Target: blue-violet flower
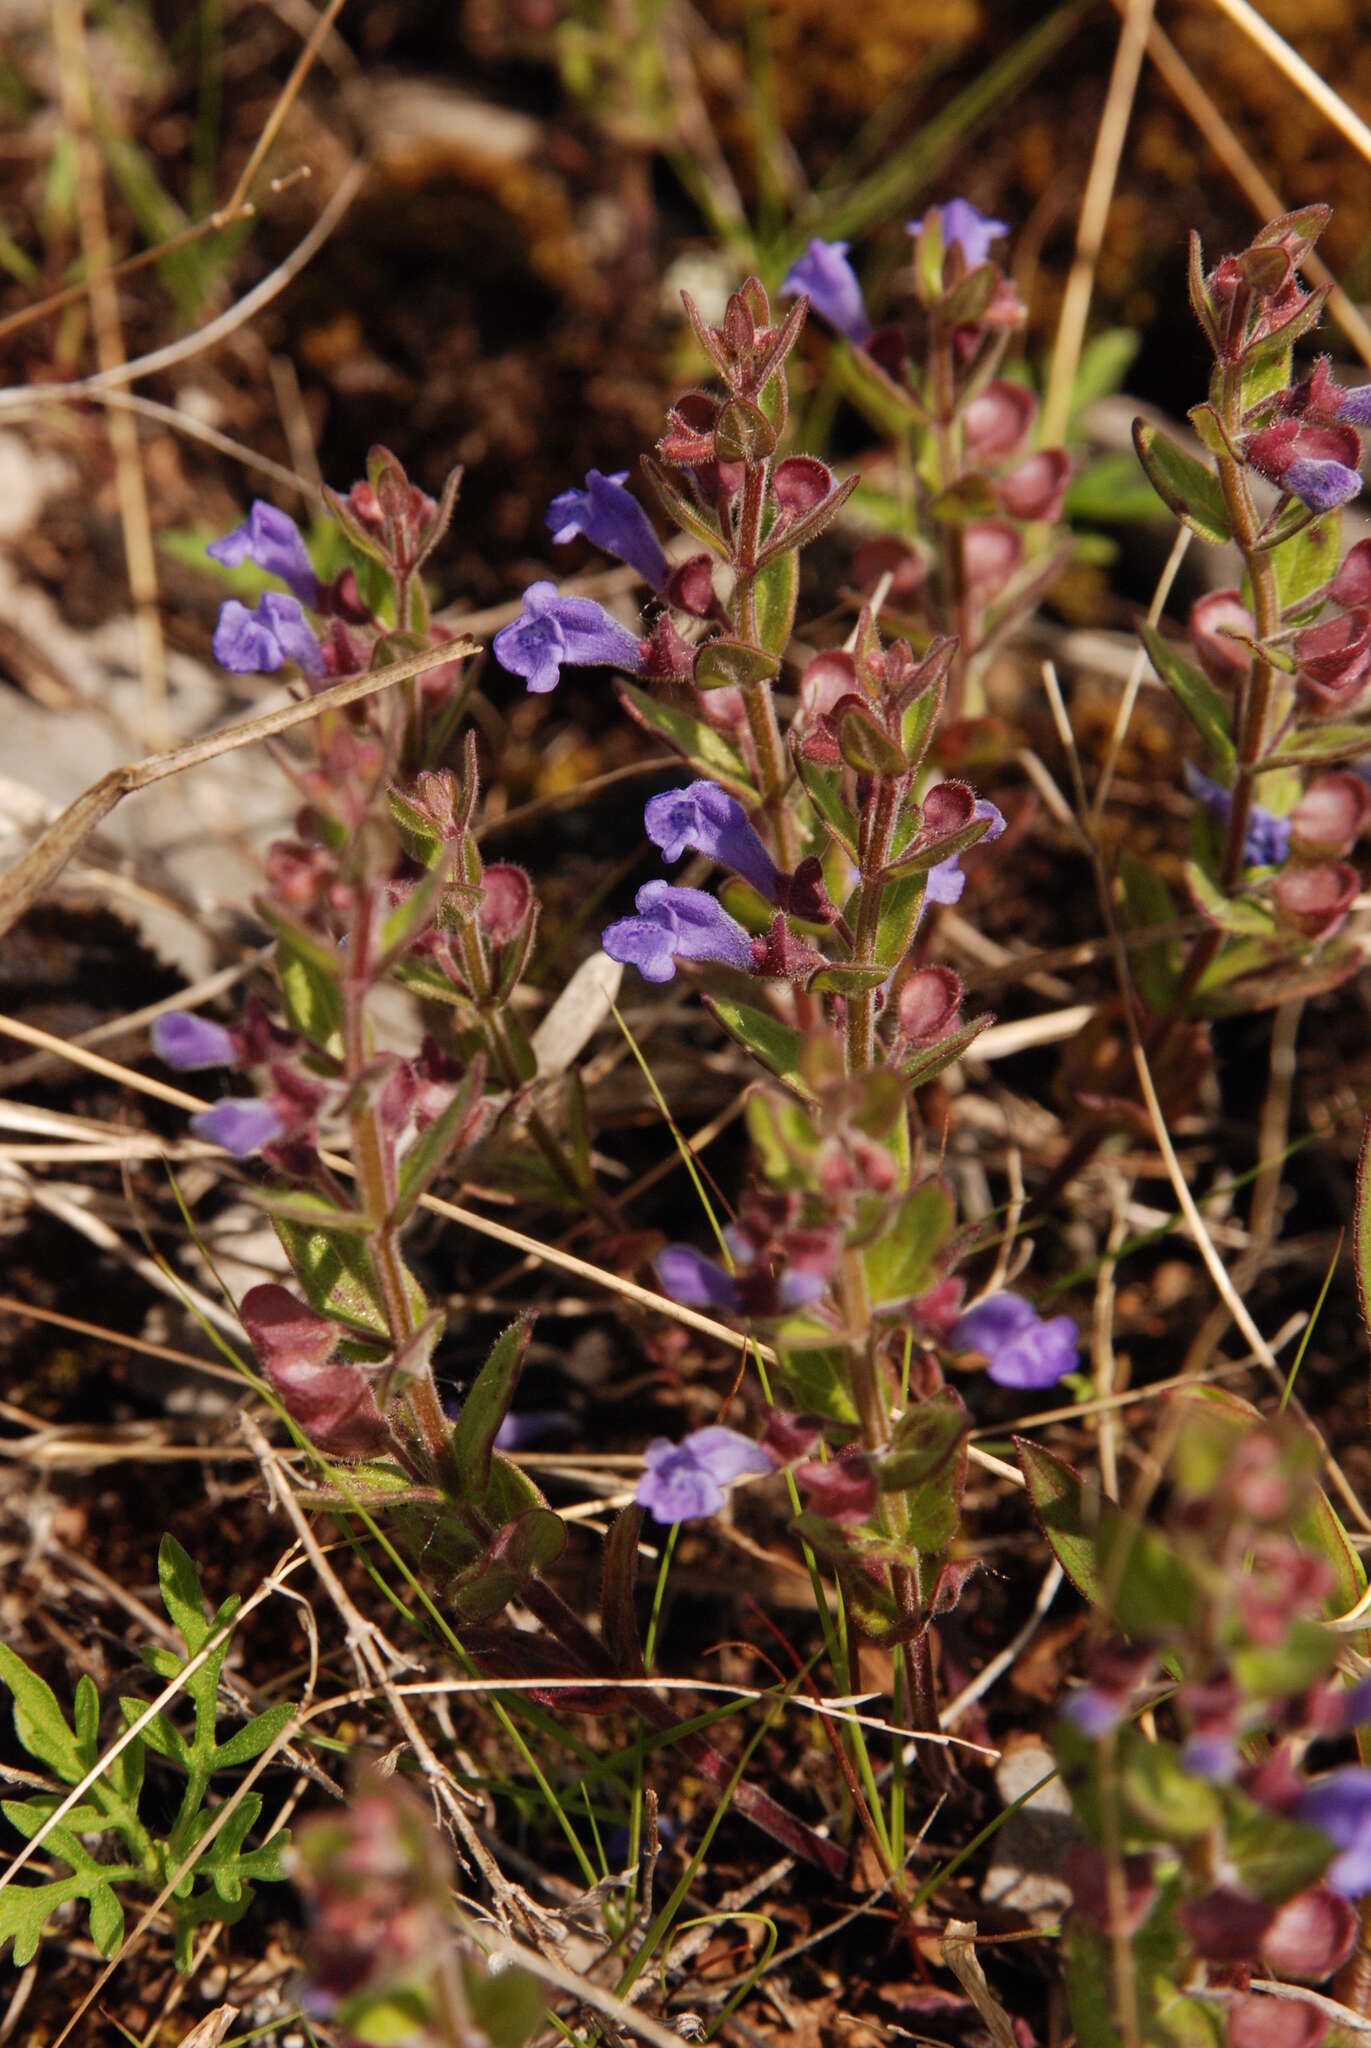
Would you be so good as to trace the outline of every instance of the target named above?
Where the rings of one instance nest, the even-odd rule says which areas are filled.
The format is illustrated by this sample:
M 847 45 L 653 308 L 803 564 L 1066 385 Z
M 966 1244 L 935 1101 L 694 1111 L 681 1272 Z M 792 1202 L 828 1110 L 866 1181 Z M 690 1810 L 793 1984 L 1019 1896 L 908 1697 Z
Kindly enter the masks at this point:
M 645 980 L 662 983 L 674 978 L 676 959 L 716 961 L 750 973 L 754 965 L 753 940 L 708 892 L 653 880 L 643 885 L 634 897 L 637 915 L 615 921 L 602 934 L 602 947 L 613 960 L 637 966 Z
M 606 475 L 593 468 L 587 473 L 585 490 L 570 489 L 552 499 L 545 519 L 556 544 L 567 543 L 579 534 L 608 553 L 636 568 L 654 591 L 660 591 L 668 572 L 664 552 L 642 506 L 624 487 L 627 471 Z
M 803 255 L 791 266 L 780 286 L 781 297 L 807 294 L 814 310 L 855 346 L 863 346 L 871 331 L 859 283 L 846 255 L 850 244 L 845 241 L 826 242 L 818 237 L 811 239 Z
M 966 877 L 960 866 L 961 856 L 958 852 L 928 870 L 924 902 L 955 906 L 964 892 Z M 972 816 L 989 819 L 989 826 L 983 837 L 987 842 L 997 839 L 1005 829 L 1005 818 L 995 805 L 984 799 L 977 799 Z
M 1371 1891 L 1371 1771 L 1359 1766 L 1344 1766 L 1312 1782 L 1295 1807 L 1296 1818 L 1321 1829 L 1343 1853 L 1335 1857 L 1325 1873 L 1325 1881 L 1343 1896 L 1356 1899 Z
M 192 1130 L 200 1137 L 219 1146 L 237 1158 L 247 1158 L 260 1151 L 283 1133 L 285 1127 L 281 1117 L 270 1103 L 259 1098 L 223 1098 L 207 1110 L 193 1116 L 190 1121 Z
M 593 599 L 560 596 L 554 583 L 544 580 L 530 585 L 523 595 L 521 615 L 494 635 L 492 647 L 503 668 L 524 678 L 531 693 L 546 694 L 557 687 L 562 665 L 604 665 L 637 672 L 642 663 L 641 641 Z
M 236 1061 L 237 1050 L 233 1034 L 222 1025 L 191 1013 L 170 1012 L 154 1020 L 151 1034 L 154 1048 L 166 1065 L 181 1071 L 230 1065 Z
M 277 592 L 264 593 L 253 611 L 237 600 L 228 600 L 222 605 L 213 641 L 213 652 L 222 666 L 236 673 L 274 672 L 291 661 L 305 674 L 314 677 L 323 675 L 323 656 L 318 640 L 305 619 L 300 603 L 293 597 Z
M 1250 808 L 1243 849 L 1244 864 L 1249 867 L 1282 865 L 1290 851 L 1291 828 L 1289 819 L 1278 816 L 1255 801 Z M 1185 778 L 1189 791 L 1207 807 L 1221 823 L 1226 825 L 1232 808 L 1232 793 L 1187 761 L 1185 765 Z
M 655 796 L 646 803 L 644 816 L 646 831 L 667 861 L 676 862 L 687 849 L 705 854 L 735 871 L 767 900 L 774 903 L 777 898 L 777 873 L 763 842 L 738 801 L 717 784 L 702 779 L 684 787 Z
M 1079 1332 L 1072 1318 L 1064 1315 L 1045 1320 L 1027 1302 L 1009 1293 L 999 1293 L 984 1300 L 962 1315 L 950 1332 L 949 1343 L 954 1349 L 979 1351 L 988 1358 L 988 1375 L 995 1383 L 1019 1389 L 1041 1389 L 1052 1385 L 1074 1369 L 1078 1361 Z
M 984 215 L 967 199 L 956 197 L 939 208 L 944 252 L 960 247 L 967 268 L 971 269 L 987 261 L 991 243 L 1010 233 L 1009 224 Z M 916 232 L 920 223 L 911 223 L 911 229 Z
M 254 500 L 247 520 L 205 548 L 208 555 L 226 567 L 236 567 L 249 560 L 266 573 L 279 577 L 302 604 L 313 608 L 317 604 L 319 591 L 318 580 L 298 528 L 292 517 L 265 501 Z
M 634 1495 L 637 1503 L 648 1510 L 656 1521 L 664 1525 L 710 1516 L 724 1506 L 726 1483 L 744 1474 L 771 1472 L 774 1462 L 765 1450 L 739 1433 L 718 1425 L 691 1432 L 678 1446 L 661 1437 L 649 1444 L 644 1455 L 645 1468 Z
M 754 1272 L 753 1246 L 742 1233 L 731 1227 L 724 1235 L 735 1261 L 734 1273 L 683 1243 L 667 1245 L 656 1257 L 655 1267 L 664 1291 L 681 1305 L 711 1307 L 737 1312 L 746 1308 L 747 1280 Z M 807 1307 L 818 1301 L 828 1289 L 829 1277 L 820 1264 L 788 1264 L 774 1283 L 774 1306 L 783 1311 Z M 773 1293 L 767 1282 L 764 1292 Z

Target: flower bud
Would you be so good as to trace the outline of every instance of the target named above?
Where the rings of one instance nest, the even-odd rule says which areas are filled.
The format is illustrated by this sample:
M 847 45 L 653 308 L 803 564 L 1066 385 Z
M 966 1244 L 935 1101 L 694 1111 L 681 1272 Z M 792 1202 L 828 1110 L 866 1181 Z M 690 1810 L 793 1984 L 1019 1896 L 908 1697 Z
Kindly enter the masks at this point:
M 1355 542 L 1329 585 L 1328 594 L 1333 602 L 1345 608 L 1371 605 L 1371 537 Z
M 1037 400 L 1033 393 L 1021 384 L 1003 379 L 993 381 L 967 402 L 960 415 L 966 458 L 978 465 L 993 464 L 1013 454 L 1023 445 L 1037 412 Z
M 912 1046 L 925 1046 L 936 1042 L 955 1026 L 964 992 L 959 978 L 953 970 L 942 966 L 928 965 L 914 969 L 901 987 L 897 1001 L 897 1018 L 901 1038 Z
M 998 521 L 975 521 L 965 527 L 963 539 L 963 562 L 967 584 L 983 599 L 996 594 L 1019 566 L 1023 553 L 1023 540 L 1015 528 Z
M 995 488 L 1002 509 L 1013 518 L 1036 521 L 1054 521 L 1060 517 L 1072 470 L 1071 458 L 1064 449 L 1054 448 L 1037 452 L 998 481 Z
M 1359 889 L 1360 879 L 1355 869 L 1343 862 L 1325 865 L 1291 869 L 1278 877 L 1273 893 L 1277 909 L 1286 920 L 1308 938 L 1325 939 L 1333 935 L 1343 924 Z
M 1261 1960 L 1273 1974 L 1309 1983 L 1323 1982 L 1349 1959 L 1357 1942 L 1359 1929 L 1357 1914 L 1351 1903 L 1324 1885 L 1316 1885 L 1294 1896 L 1279 1907 L 1260 1944 Z
M 481 877 L 482 897 L 479 914 L 481 927 L 494 944 L 502 944 L 514 939 L 523 929 L 533 907 L 533 892 L 528 876 L 522 868 L 510 863 L 493 863 L 485 868 Z
M 1336 771 L 1318 777 L 1305 792 L 1290 815 L 1292 842 L 1297 851 L 1332 859 L 1347 855 L 1371 815 L 1371 791 L 1359 775 L 1346 771 Z
M 1228 628 L 1254 638 L 1257 624 L 1237 589 L 1225 588 L 1208 593 L 1196 601 L 1190 612 L 1189 633 L 1194 650 L 1205 675 L 1220 689 L 1229 689 L 1241 684 L 1250 672 L 1251 652 L 1221 629 Z

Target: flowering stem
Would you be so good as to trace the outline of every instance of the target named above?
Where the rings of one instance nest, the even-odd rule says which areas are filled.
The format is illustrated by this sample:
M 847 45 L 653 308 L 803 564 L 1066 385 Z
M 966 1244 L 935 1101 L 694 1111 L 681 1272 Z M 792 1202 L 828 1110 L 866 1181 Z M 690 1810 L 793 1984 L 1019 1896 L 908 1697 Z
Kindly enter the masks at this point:
M 877 780 L 873 799 L 864 818 L 859 854 L 863 881 L 853 941 L 853 964 L 865 966 L 874 964 L 884 886 L 881 878 L 886 865 L 906 783 L 904 778 L 891 779 L 882 777 Z M 874 1029 L 876 990 L 870 989 L 850 994 L 847 999 L 847 1057 L 849 1072 L 857 1072 L 871 1065 L 875 1047 Z
M 799 853 L 793 823 L 783 801 L 789 781 L 788 763 L 769 682 L 763 680 L 743 686 L 741 693 L 757 766 L 759 792 L 774 835 L 774 844 L 782 865 L 793 868 Z M 735 626 L 740 638 L 752 647 L 763 649 L 757 600 L 758 568 L 769 471 L 767 459 L 746 462 L 734 547 Z
M 1231 894 L 1240 880 L 1244 863 L 1244 850 L 1254 791 L 1254 766 L 1263 752 L 1269 708 L 1276 671 L 1271 661 L 1258 654 L 1238 702 L 1237 758 L 1222 866 L 1223 888 Z M 1281 602 L 1271 553 L 1260 546 L 1260 525 L 1240 463 L 1225 453 L 1217 457 L 1219 478 L 1235 541 L 1243 555 L 1253 594 L 1257 643 L 1262 646 L 1279 630 Z M 1228 364 L 1223 375 L 1223 420 L 1230 439 L 1236 441 L 1241 432 L 1242 382 L 1240 366 Z
M 940 569 L 945 619 L 956 644 L 949 669 L 947 702 L 950 716 L 956 716 L 963 700 L 967 656 L 971 641 L 962 526 L 957 521 L 945 520 L 938 523 Z M 935 439 L 937 449 L 940 488 L 948 491 L 960 478 L 962 471 L 960 440 L 956 422 L 955 374 L 951 340 L 941 332 L 941 323 L 934 315 L 930 345 L 930 360 Z
M 399 1350 L 414 1331 L 415 1323 L 394 1215 L 396 1184 L 394 1146 L 362 1077 L 367 1063 L 365 996 L 369 985 L 373 903 L 363 894 L 353 926 L 349 973 L 342 989 L 344 1065 L 353 1096 L 350 1129 L 352 1154 L 364 1211 L 372 1225 L 368 1240 L 392 1350 Z M 445 1470 L 451 1433 L 428 1368 L 409 1377 L 405 1396 L 435 1476 Z

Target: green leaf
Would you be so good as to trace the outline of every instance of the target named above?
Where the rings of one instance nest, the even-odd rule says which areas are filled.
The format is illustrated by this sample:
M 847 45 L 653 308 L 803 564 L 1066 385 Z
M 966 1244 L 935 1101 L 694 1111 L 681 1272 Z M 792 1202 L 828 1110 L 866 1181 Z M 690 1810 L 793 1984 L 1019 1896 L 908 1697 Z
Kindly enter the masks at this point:
M 994 1021 L 994 1013 L 986 1013 L 931 1046 L 919 1049 L 903 1062 L 900 1069 L 910 1090 L 923 1086 L 955 1062 Z
M 884 1232 L 862 1255 L 869 1296 L 875 1308 L 895 1306 L 925 1291 L 936 1276 L 933 1262 L 953 1230 L 955 1218 L 951 1197 L 939 1183 L 930 1180 L 905 1197 Z
M 850 1390 L 844 1351 L 830 1346 L 794 1350 L 786 1342 L 784 1329 L 778 1342 L 778 1371 L 783 1384 L 802 1413 L 811 1413 L 842 1425 L 857 1425 L 859 1418 Z
M 471 2018 L 493 2048 L 523 2048 L 542 2021 L 547 2003 L 536 1979 L 517 1965 L 495 1972 L 474 1958 L 462 1958 L 461 1967 Z
M 77 1784 L 85 1772 L 78 1744 L 50 1687 L 7 1645 L 0 1643 L 0 1679 L 8 1688 L 14 1699 L 13 1719 L 17 1737 L 27 1752 L 50 1767 L 65 1783 Z
M 1333 1845 L 1322 1830 L 1298 1822 L 1247 1799 L 1231 1786 L 1222 1790 L 1225 1845 L 1237 1882 L 1255 1897 L 1281 1902 L 1317 1881 L 1331 1859 Z
M 123 1937 L 124 1911 L 121 1903 L 111 1886 L 102 1883 L 92 1891 L 89 1898 L 89 1921 L 91 1937 L 95 1945 L 107 1959 L 118 1950 Z
M 853 703 L 843 712 L 837 735 L 840 750 L 846 763 L 860 774 L 898 778 L 906 772 L 907 764 L 902 750 L 873 711 Z
M 883 870 L 883 878 L 887 883 L 914 874 L 926 872 L 943 861 L 969 849 L 985 837 L 992 821 L 985 818 L 975 818 L 960 830 L 945 835 L 915 852 L 894 857 Z
M 528 1343 L 532 1325 L 529 1316 L 521 1317 L 500 1335 L 466 1396 L 452 1436 L 452 1455 L 460 1499 L 478 1508 L 484 1503 L 490 1485 L 491 1461 L 496 1435 L 508 1411 Z
M 1273 914 L 1259 903 L 1242 897 L 1228 895 L 1196 860 L 1185 863 L 1186 878 L 1197 906 L 1207 919 L 1222 930 L 1240 938 L 1270 939 L 1274 930 Z
M 796 549 L 790 548 L 777 555 L 757 576 L 755 588 L 758 633 L 763 646 L 776 656 L 784 655 L 792 634 L 799 586 L 799 555 Z
M 1072 1467 L 1029 1440 L 1015 1435 L 1014 1443 L 1031 1501 L 1052 1550 L 1078 1591 L 1095 1607 L 1105 1607 L 1105 1585 L 1099 1568 L 1098 1541 L 1102 1503 L 1096 1489 L 1087 1487 Z
M 466 1621 L 477 1622 L 492 1620 L 526 1585 L 528 1580 L 557 1558 L 565 1544 L 566 1528 L 560 1517 L 547 1508 L 537 1506 L 504 1527 L 483 1557 L 458 1576 L 448 1593 L 456 1612 Z
M 78 1680 L 74 1698 L 73 1720 L 78 1752 L 85 1769 L 90 1769 L 98 1758 L 100 1703 L 98 1690 L 89 1674 L 83 1673 Z
M 1062 1940 L 1064 1971 L 1070 2015 L 1079 2048 L 1121 2048 L 1121 2039 L 1112 2022 L 1112 1959 L 1108 1939 L 1077 1912 L 1067 1917 Z
M 880 1489 L 902 1493 L 906 1525 L 901 1534 L 916 1550 L 929 1555 L 948 1551 L 958 1533 L 970 1421 L 960 1395 L 946 1386 L 909 1409 L 896 1426 L 891 1452 L 876 1466 Z
M 1145 623 L 1139 627 L 1140 636 L 1157 673 L 1168 686 L 1205 741 L 1214 760 L 1226 768 L 1235 760 L 1235 750 L 1228 708 L 1219 694 L 1200 669 L 1185 658 L 1152 627 Z
M 1282 612 L 1296 606 L 1312 592 L 1326 584 L 1336 572 L 1341 555 L 1342 511 L 1338 508 L 1315 519 L 1271 552 L 1270 560 L 1275 573 Z
M 1118 874 L 1122 893 L 1123 925 L 1130 934 L 1178 922 L 1176 908 L 1168 886 L 1160 875 L 1125 846 L 1120 850 Z M 1151 945 L 1129 948 L 1134 978 L 1146 1002 L 1155 1013 L 1165 1013 L 1183 966 L 1183 947 L 1178 935 Z
M 159 1584 L 163 1602 L 169 1617 L 186 1643 L 188 1655 L 194 1657 L 211 1634 L 205 1616 L 204 1600 L 198 1568 L 178 1541 L 169 1533 L 163 1536 L 159 1549 L 158 1566 Z
M 1214 1787 L 1184 1770 L 1177 1754 L 1168 1744 L 1148 1741 L 1129 1732 L 1123 1742 L 1120 1763 L 1121 1790 L 1131 1813 L 1162 1841 L 1180 1845 L 1201 1839 L 1218 1824 L 1221 1803 Z
M 708 723 L 681 707 L 658 702 L 649 692 L 618 678 L 614 686 L 624 709 L 636 723 L 665 742 L 705 776 L 719 782 L 744 801 L 755 803 L 756 795 L 741 750 Z
M 1371 754 L 1371 726 L 1348 723 L 1332 723 L 1325 725 L 1295 729 L 1281 739 L 1264 758 L 1264 764 L 1274 767 L 1283 767 L 1301 764 L 1322 765 Z
M 801 1032 L 749 1006 L 723 996 L 707 995 L 704 999 L 706 1006 L 727 1031 L 765 1066 L 799 1093 L 807 1096 L 809 1092 L 800 1074 L 805 1040 Z
M 1142 336 L 1137 329 L 1117 327 L 1103 330 L 1088 341 L 1081 352 L 1072 385 L 1069 415 L 1073 417 L 1094 403 L 1121 390 L 1123 381 L 1141 346 Z
M 1204 539 L 1221 545 L 1233 537 L 1219 481 L 1214 473 L 1150 423 L 1136 419 L 1133 428 L 1133 439 L 1140 463 L 1157 494 L 1172 511 Z
M 1166 521 L 1169 513 L 1140 471 L 1134 454 L 1122 450 L 1093 457 L 1071 478 L 1064 500 L 1063 517 L 1069 521 L 1113 526 Z
M 808 796 L 825 827 L 854 864 L 857 858 L 858 821 L 843 799 L 841 792 L 841 772 L 821 768 L 818 764 L 806 758 L 798 745 L 792 755 L 794 766 Z
M 875 950 L 877 962 L 888 969 L 897 966 L 904 957 L 913 940 L 922 913 L 927 877 L 926 872 L 920 872 L 905 877 L 884 887 L 877 927 Z
M 165 1714 L 159 1713 L 142 1727 L 138 1740 L 163 1758 L 186 1767 L 191 1753 L 180 1731 Z M 119 1706 L 126 1727 L 132 1726 L 146 1710 L 148 1702 L 131 1696 L 120 1696 Z M 178 1669 L 182 1660 L 176 1659 Z
M 641 466 L 653 490 L 670 518 L 685 532 L 703 544 L 707 549 L 726 562 L 731 561 L 731 550 L 718 525 L 678 483 L 670 470 L 656 459 L 644 456 Z
M 269 1747 L 283 1728 L 287 1726 L 297 1710 L 291 1702 L 282 1702 L 267 1709 L 244 1725 L 223 1743 L 216 1745 L 213 1762 L 215 1769 L 238 1767 L 253 1760 Z
M 780 661 L 775 653 L 755 647 L 743 640 L 720 636 L 704 642 L 696 655 L 693 668 L 694 685 L 702 691 L 718 688 L 746 688 L 775 679 L 780 673 Z
M 365 1242 L 350 1231 L 329 1226 L 331 1204 L 302 1190 L 293 1195 L 295 1209 L 317 1202 L 319 1223 L 311 1227 L 291 1217 L 272 1215 L 273 1225 L 295 1273 L 314 1309 L 346 1323 L 365 1337 L 386 1340 L 388 1330 L 374 1268 Z M 427 1307 L 414 1282 L 410 1279 L 411 1298 L 420 1317 Z

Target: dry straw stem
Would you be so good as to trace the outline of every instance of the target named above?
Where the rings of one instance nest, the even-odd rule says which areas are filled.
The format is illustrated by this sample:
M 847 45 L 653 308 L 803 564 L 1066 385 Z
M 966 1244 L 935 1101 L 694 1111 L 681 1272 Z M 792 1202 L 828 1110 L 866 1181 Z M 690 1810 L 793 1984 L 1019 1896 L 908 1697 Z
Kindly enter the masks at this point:
M 89 276 L 89 299 L 100 369 L 116 373 L 126 362 L 117 288 L 110 274 L 110 240 L 104 198 L 104 167 L 96 140 L 83 20 L 83 0 L 55 0 L 53 19 L 64 118 L 77 153 L 76 200 L 83 260 Z M 143 743 L 153 748 L 166 745 L 166 666 L 150 516 L 136 423 L 126 411 L 108 415 L 108 434 L 115 460 L 116 484 L 129 588 L 135 611 L 143 694 Z
M 1125 0 L 1124 16 L 1079 217 L 1076 251 L 1064 294 L 1042 414 L 1041 438 L 1044 445 L 1055 445 L 1063 440 L 1069 417 L 1071 396 L 1084 339 L 1095 274 L 1154 9 L 1154 0 Z
M 1241 30 L 1274 65 L 1303 94 L 1367 161 L 1371 163 L 1371 129 L 1301 56 L 1296 53 L 1247 0 L 1212 0 L 1212 4 Z
M 357 159 L 349 166 L 315 223 L 280 265 L 222 314 L 182 338 L 113 369 L 59 386 L 21 386 L 0 388 L 0 412 L 24 413 L 59 400 L 103 399 L 106 394 L 191 359 L 236 332 L 282 292 L 319 251 L 344 216 L 371 168 L 365 159 Z
M 406 681 L 430 669 L 479 652 L 473 639 L 452 641 L 379 670 L 346 679 L 313 696 L 109 771 L 63 810 L 20 860 L 0 878 L 0 937 L 10 929 L 123 797 L 239 748 L 275 736 L 336 709 Z
M 538 1263 L 551 1266 L 691 1328 L 735 1350 L 755 1350 L 768 1365 L 777 1363 L 775 1351 L 746 1332 L 736 1331 L 688 1307 L 488 1217 L 435 1196 L 424 1195 L 419 1206 L 529 1256 Z M 16 1019 L 0 1016 L 0 1034 L 41 1049 L 192 1114 L 210 1106 L 203 1098 L 140 1074 L 99 1054 L 70 1045 L 49 1033 Z M 969 1456 L 982 1467 L 1021 1487 L 1025 1484 L 1017 1468 L 972 1445 Z M 322 1154 L 330 1168 L 351 1175 L 351 1162 L 339 1154 Z M 438 651 L 451 659 L 451 648 Z

